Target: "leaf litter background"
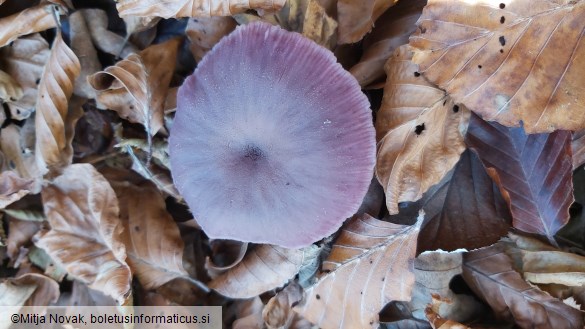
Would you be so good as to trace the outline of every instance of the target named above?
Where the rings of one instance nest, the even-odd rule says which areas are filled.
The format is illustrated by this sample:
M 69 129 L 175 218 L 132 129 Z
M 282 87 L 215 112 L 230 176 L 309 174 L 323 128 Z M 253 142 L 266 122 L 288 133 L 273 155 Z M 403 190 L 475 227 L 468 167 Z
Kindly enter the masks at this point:
M 342 0 L 184 0 L 160 2 L 147 0 L 37 1 L 0 0 L 0 152 L 0 305 L 222 305 L 225 328 L 584 328 L 585 291 L 585 172 L 585 41 L 585 1 Z M 371 103 L 378 142 L 375 176 L 360 209 L 337 233 L 301 250 L 206 238 L 170 179 L 167 141 L 174 117 L 177 88 L 207 52 L 236 26 L 259 20 L 298 32 L 334 52 L 339 62 L 357 79 Z

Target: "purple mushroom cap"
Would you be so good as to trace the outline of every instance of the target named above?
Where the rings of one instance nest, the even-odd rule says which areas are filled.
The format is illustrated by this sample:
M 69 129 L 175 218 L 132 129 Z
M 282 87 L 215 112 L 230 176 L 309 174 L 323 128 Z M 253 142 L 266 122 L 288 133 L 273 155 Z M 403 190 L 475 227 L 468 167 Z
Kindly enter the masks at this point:
M 298 34 L 264 23 L 252 23 L 241 27 L 220 41 L 201 61 L 193 74 L 187 78 L 178 93 L 178 106 L 170 138 L 170 157 L 173 180 L 200 225 L 210 238 L 274 244 L 291 248 L 306 246 L 335 232 L 345 220 L 358 210 L 372 178 L 375 161 L 375 135 L 369 103 L 355 79 L 339 65 L 331 52 Z

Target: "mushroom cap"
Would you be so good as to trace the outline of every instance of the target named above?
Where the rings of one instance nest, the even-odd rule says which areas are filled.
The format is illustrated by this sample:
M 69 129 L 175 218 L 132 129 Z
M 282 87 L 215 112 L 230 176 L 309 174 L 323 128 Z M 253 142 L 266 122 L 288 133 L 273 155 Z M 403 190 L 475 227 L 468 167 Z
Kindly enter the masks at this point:
M 171 170 L 174 183 L 186 201 L 199 224 L 210 238 L 274 244 L 291 248 L 306 246 L 335 232 L 345 220 L 358 210 L 372 178 L 375 161 L 375 135 L 369 103 L 355 79 L 337 63 L 331 52 L 300 35 L 265 23 L 253 23 L 240 27 L 220 41 L 201 61 L 192 75 L 188 77 L 178 91 L 177 109 L 169 143 Z

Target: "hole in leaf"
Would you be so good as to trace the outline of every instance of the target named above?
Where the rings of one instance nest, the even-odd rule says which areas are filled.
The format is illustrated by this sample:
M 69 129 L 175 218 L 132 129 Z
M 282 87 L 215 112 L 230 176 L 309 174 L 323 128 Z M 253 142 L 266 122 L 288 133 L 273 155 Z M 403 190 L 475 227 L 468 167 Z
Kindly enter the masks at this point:
M 425 125 L 423 122 L 421 125 L 417 125 L 415 128 L 415 133 L 416 135 L 420 135 L 425 129 Z
M 458 105 L 454 105 L 452 110 L 453 110 L 454 113 L 458 113 L 459 109 L 459 106 Z
M 504 3 L 500 3 L 499 7 L 500 9 L 504 9 L 506 5 Z
M 421 74 L 418 72 L 414 72 L 414 76 L 417 77 L 419 77 Z
M 505 16 L 501 16 L 500 21 L 501 24 L 504 24 L 505 22 Z
M 506 42 L 505 38 L 504 36 L 500 36 L 499 39 L 500 44 L 503 46 L 505 46 Z

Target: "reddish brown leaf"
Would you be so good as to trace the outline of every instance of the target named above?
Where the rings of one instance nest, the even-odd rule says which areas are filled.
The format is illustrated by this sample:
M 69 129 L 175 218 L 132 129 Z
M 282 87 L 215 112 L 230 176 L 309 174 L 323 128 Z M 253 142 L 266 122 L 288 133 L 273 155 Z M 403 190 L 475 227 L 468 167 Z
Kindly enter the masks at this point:
M 348 43 L 354 43 L 362 39 L 372 28 L 377 18 L 381 16 L 384 11 L 395 4 L 399 0 L 363 0 L 359 1 L 351 0 L 338 0 L 337 5 L 339 28 L 339 43 L 343 44 Z
M 0 174 L 0 209 L 3 209 L 7 206 L 16 201 L 20 199 L 29 193 L 33 185 L 33 181 L 29 179 L 24 179 L 18 176 L 15 172 L 11 171 L 6 171 L 1 173 Z
M 495 245 L 490 247 L 473 251 L 464 255 L 463 277 L 472 290 L 489 305 L 499 317 L 508 320 L 512 320 L 522 328 L 546 329 L 553 328 L 565 329 L 582 328 L 584 324 L 582 314 L 577 310 L 552 297 L 546 293 L 526 283 L 519 273 L 514 271 L 511 259 L 505 254 L 502 245 Z
M 380 221 L 365 214 L 354 217 L 341 229 L 341 233 L 335 242 L 328 258 L 323 264 L 323 274 L 314 285 L 305 291 L 306 295 L 305 304 L 295 309 L 309 321 L 324 329 L 337 328 L 377 328 L 379 324 L 378 312 L 389 302 L 395 300 L 410 300 L 414 279 L 412 264 L 416 251 L 416 241 L 423 218 L 422 213 L 414 226 L 406 226 Z
M 440 249 L 449 251 L 464 248 L 469 250 L 487 246 L 496 242 L 509 231 L 511 218 L 508 208 L 497 187 L 490 178 L 474 152 L 466 151 L 462 155 L 459 161 L 451 172 L 439 183 L 430 188 L 425 194 L 421 200 L 402 208 L 399 215 L 389 217 L 391 221 L 404 223 L 411 219 L 415 213 L 421 209 L 425 211 L 426 220 L 419 236 L 418 245 L 418 252 Z
M 479 1 L 457 0 L 452 1 L 430 0 L 419 21 L 419 29 L 411 39 L 411 45 L 418 49 L 413 61 L 420 65 L 425 77 L 449 93 L 457 103 L 461 103 L 487 120 L 494 120 L 506 126 L 518 126 L 521 120 L 527 133 L 551 132 L 558 129 L 576 130 L 585 128 L 585 67 L 585 1 L 515 0 L 485 0 Z
M 488 123 L 477 116 L 473 115 L 469 126 L 466 142 L 479 156 L 490 175 L 499 186 L 506 200 L 509 204 L 513 219 L 513 226 L 526 232 L 541 234 L 545 236 L 554 243 L 554 234 L 569 221 L 569 207 L 574 200 L 572 190 L 571 133 L 566 131 L 559 131 L 549 134 L 540 134 L 526 135 L 522 128 L 508 128 L 496 123 Z
M 199 62 L 203 57 L 221 38 L 234 30 L 237 25 L 236 21 L 231 17 L 216 17 L 202 18 L 193 18 L 188 21 L 185 32 L 190 42 L 190 46 L 189 47 L 197 62 Z

